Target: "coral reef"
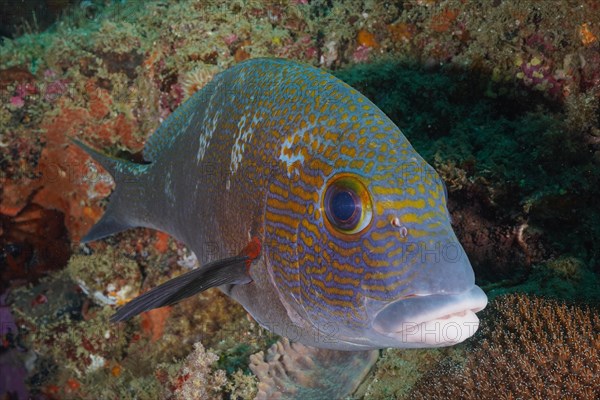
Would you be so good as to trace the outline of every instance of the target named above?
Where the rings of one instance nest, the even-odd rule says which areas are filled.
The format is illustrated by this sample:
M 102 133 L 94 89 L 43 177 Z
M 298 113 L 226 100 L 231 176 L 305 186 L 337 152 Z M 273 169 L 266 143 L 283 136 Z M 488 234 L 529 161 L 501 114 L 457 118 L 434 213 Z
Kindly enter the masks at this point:
M 232 399 L 239 399 L 243 400 L 250 399 L 255 399 L 257 392 L 257 379 L 254 375 L 250 374 L 246 374 L 240 370 L 237 370 L 231 377 L 227 384 L 225 389 Z
M 178 1 L 85 1 L 66 9 L 71 0 L 39 2 L 66 12 L 48 32 L 33 32 L 48 21 L 25 25 L 11 19 L 11 32 L 29 32 L 15 39 L 4 39 L 0 47 L 0 293 L 9 290 L 22 348 L 10 363 L 19 371 L 26 370 L 32 394 L 49 398 L 156 398 L 157 394 L 175 397 L 197 383 L 180 371 L 199 362 L 198 382 L 217 378 L 213 369 L 224 370 L 228 382 L 209 396 L 252 398 L 257 392 L 257 378 L 250 374 L 249 355 L 266 349 L 277 340 L 248 319 L 242 309 L 214 290 L 175 307 L 158 310 L 115 328 L 106 321 L 115 306 L 180 272 L 182 267 L 196 264 L 181 245 L 162 234 L 140 229 L 82 247 L 76 243 L 99 216 L 113 185 L 110 178 L 67 140 L 74 136 L 113 155 L 140 161 L 144 140 L 177 106 L 218 72 L 248 57 L 280 56 L 338 70 L 337 75 L 366 94 L 398 124 L 418 151 L 438 170 L 447 183 L 453 223 L 481 281 L 492 296 L 518 291 L 585 301 L 599 301 L 600 214 L 596 202 L 600 189 L 600 52 L 600 12 L 596 1 L 569 0 L 564 2 L 429 0 L 395 2 L 310 0 Z M 376 399 L 404 396 L 421 376 L 441 361 L 455 365 L 475 365 L 469 347 L 452 350 L 385 351 L 372 379 L 357 396 Z M 559 315 L 557 303 L 502 296 L 505 307 L 537 307 L 549 316 Z M 498 323 L 494 336 L 484 329 L 489 344 L 499 339 L 508 349 L 526 345 L 520 337 L 508 335 L 512 328 Z M 7 10 L 31 14 L 30 0 L 22 10 Z M 472 353 L 489 361 L 482 348 Z M 568 308 L 584 319 L 586 312 Z M 209 351 L 193 345 L 200 340 Z M 15 289 L 30 282 L 34 287 Z
M 600 277 L 595 273 L 580 259 L 570 256 L 561 256 L 539 264 L 533 265 L 527 279 L 520 283 L 513 285 L 508 285 L 504 281 L 487 286 L 489 297 L 494 297 L 498 295 L 515 292 L 528 293 L 555 299 L 572 300 L 591 303 L 600 303 Z
M 496 299 L 486 312 L 479 341 L 472 351 L 466 353 L 466 360 L 462 362 L 447 362 L 432 372 L 424 375 L 408 397 L 412 399 L 444 399 L 451 398 L 474 399 L 504 399 L 529 398 L 562 399 L 566 398 L 591 399 L 600 396 L 600 324 L 599 311 L 585 306 L 567 305 L 556 301 L 522 295 L 507 295 Z
M 278 342 L 270 347 L 266 355 L 262 351 L 251 357 L 250 369 L 259 379 L 257 400 L 278 399 L 304 399 L 343 398 L 353 393 L 375 362 L 378 356 L 378 351 L 363 351 L 353 352 L 317 349 L 298 343 L 290 343 L 287 338 L 283 338 Z
M 111 325 L 107 319 L 114 313 L 114 306 L 127 297 L 136 282 L 125 278 L 140 275 L 137 263 L 113 251 L 100 248 L 93 256 L 74 255 L 66 270 L 45 279 L 34 287 L 17 289 L 11 294 L 13 311 L 20 330 L 20 346 L 36 355 L 28 367 L 29 382 L 34 393 L 47 395 L 51 398 L 97 398 L 101 397 L 153 399 L 167 387 L 172 398 L 193 398 L 186 394 L 198 383 L 195 364 L 205 362 L 207 366 L 216 363 L 218 357 L 204 350 L 198 342 L 195 352 L 185 361 L 172 361 L 176 359 L 183 360 L 193 349 L 194 341 L 201 339 L 204 344 L 217 347 L 221 353 L 241 342 L 246 342 L 250 353 L 266 347 L 256 325 L 245 318 L 242 309 L 217 292 L 210 292 L 172 308 L 162 308 L 144 314 L 129 324 Z M 224 371 L 214 378 L 224 385 Z M 230 374 L 240 371 L 241 364 L 236 364 Z M 240 375 L 239 383 L 248 386 Z M 186 374 L 194 378 L 187 382 Z
M 464 344 L 450 348 L 430 349 L 385 349 L 377 361 L 371 376 L 365 380 L 353 395 L 352 398 L 371 400 L 402 399 L 407 397 L 417 381 L 432 368 L 436 368 L 441 361 L 447 359 L 463 360 L 465 351 Z
M 183 92 L 183 100 L 185 100 L 206 85 L 213 77 L 217 71 L 215 67 L 207 66 L 202 64 L 197 67 L 191 71 L 184 75 L 181 81 L 181 89 Z
M 25 0 L 20 2 L 17 6 L 10 2 L 0 2 L 0 12 L 2 16 L 0 28 L 0 37 L 15 37 L 20 35 L 27 31 L 31 32 L 35 30 L 44 30 L 57 20 L 62 12 L 69 7 L 75 4 L 76 0 Z
M 96 252 L 94 263 L 94 268 L 90 268 L 90 256 L 77 254 L 71 257 L 67 266 L 67 272 L 73 281 L 77 283 L 87 296 L 99 305 L 122 305 L 139 294 L 137 287 L 141 278 L 140 270 L 136 262 L 116 253 L 113 249 L 108 248 L 103 252 Z
M 0 292 L 20 283 L 35 283 L 42 277 L 65 266 L 71 253 L 67 229 L 64 225 L 64 215 L 58 211 L 44 208 L 35 204 L 29 204 L 20 208 L 16 207 L 14 216 L 6 214 L 0 212 L 0 262 L 3 266 L 0 270 Z
M 218 356 L 211 352 L 207 352 L 204 348 L 201 343 L 196 343 L 193 350 L 182 363 L 178 372 L 171 378 L 170 383 L 167 387 L 167 392 L 172 392 L 164 397 L 181 400 L 208 399 L 221 399 L 221 391 L 226 382 L 226 373 L 222 370 L 212 371 L 212 365 L 218 360 Z

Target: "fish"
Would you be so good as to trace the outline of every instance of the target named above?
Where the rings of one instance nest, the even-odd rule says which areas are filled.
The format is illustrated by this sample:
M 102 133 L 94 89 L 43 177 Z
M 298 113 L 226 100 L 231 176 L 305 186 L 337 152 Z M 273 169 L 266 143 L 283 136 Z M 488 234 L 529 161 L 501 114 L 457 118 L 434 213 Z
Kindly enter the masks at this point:
M 108 156 L 80 141 L 74 141 L 113 176 L 116 185 L 103 216 L 81 240 L 86 243 L 138 226 L 163 231 L 190 247 L 203 265 L 157 286 L 127 303 L 112 316 L 111 322 L 125 321 L 145 311 L 173 304 L 215 286 L 243 306 L 261 326 L 287 339 L 320 349 L 355 351 L 389 348 L 447 347 L 470 338 L 480 325 L 476 313 L 485 308 L 488 297 L 475 283 L 474 271 L 451 226 L 445 184 L 435 170 L 417 153 L 398 127 L 370 99 L 324 70 L 285 59 L 259 58 L 243 61 L 220 73 L 173 112 L 148 139 L 143 150 L 144 161 L 139 163 Z

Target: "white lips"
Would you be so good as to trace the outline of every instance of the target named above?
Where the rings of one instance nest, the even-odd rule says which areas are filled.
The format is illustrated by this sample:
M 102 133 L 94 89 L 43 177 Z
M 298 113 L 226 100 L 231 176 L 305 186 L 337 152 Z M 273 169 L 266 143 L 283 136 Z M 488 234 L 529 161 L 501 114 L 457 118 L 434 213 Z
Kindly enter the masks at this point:
M 465 340 L 474 334 L 477 330 L 479 326 L 479 320 L 473 311 L 468 310 L 460 313 L 445 316 L 444 318 L 431 320 L 417 324 L 406 323 L 403 330 L 390 334 L 398 340 L 405 343 L 419 344 L 423 347 L 436 347 L 447 346 L 459 343 Z
M 374 322 L 373 326 L 379 333 L 406 344 L 419 344 L 419 347 L 434 347 L 447 346 L 462 342 L 474 334 L 478 328 L 479 320 L 474 313 L 481 310 L 487 305 L 487 298 L 484 292 L 475 285 L 470 291 L 456 295 L 436 295 L 412 297 L 400 300 L 389 305 L 380 312 Z

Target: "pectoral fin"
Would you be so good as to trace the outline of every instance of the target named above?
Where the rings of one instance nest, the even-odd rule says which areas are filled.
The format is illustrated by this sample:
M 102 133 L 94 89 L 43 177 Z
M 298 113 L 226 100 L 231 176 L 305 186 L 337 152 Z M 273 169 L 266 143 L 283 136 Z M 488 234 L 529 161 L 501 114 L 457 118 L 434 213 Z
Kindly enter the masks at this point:
M 247 269 L 252 259 L 249 255 L 239 255 L 210 263 L 168 281 L 135 298 L 117 311 L 111 318 L 110 322 L 117 322 L 129 319 L 143 312 L 153 309 L 174 304 L 186 298 L 210 288 L 226 284 L 244 284 L 252 281 Z

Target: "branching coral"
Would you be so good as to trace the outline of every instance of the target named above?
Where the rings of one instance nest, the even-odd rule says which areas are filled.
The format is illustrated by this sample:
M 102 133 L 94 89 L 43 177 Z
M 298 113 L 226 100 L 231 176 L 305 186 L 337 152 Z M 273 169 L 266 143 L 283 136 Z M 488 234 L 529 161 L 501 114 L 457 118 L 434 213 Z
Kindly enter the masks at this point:
M 445 399 L 450 398 L 473 399 L 505 399 L 528 398 L 561 399 L 592 399 L 600 397 L 600 317 L 597 311 L 586 307 L 565 304 L 552 300 L 513 294 L 497 298 L 482 317 L 484 324 L 481 334 L 483 338 L 468 355 L 464 365 L 452 364 L 433 372 L 422 378 L 409 399 Z
M 202 344 L 198 342 L 194 346 L 194 350 L 187 357 L 184 361 L 178 373 L 171 379 L 167 396 L 173 399 L 180 400 L 209 399 L 221 399 L 220 393 L 223 387 L 226 383 L 226 375 L 224 370 L 217 370 L 213 371 L 213 364 L 218 360 L 218 356 L 210 351 L 206 351 Z
M 226 386 L 226 391 L 229 392 L 232 399 L 241 400 L 252 399 L 254 400 L 257 394 L 257 379 L 254 375 L 250 374 L 245 374 L 242 370 L 237 370 L 231 377 Z

